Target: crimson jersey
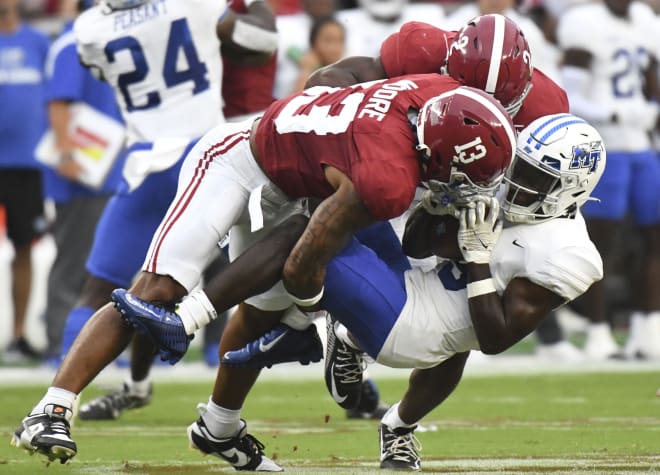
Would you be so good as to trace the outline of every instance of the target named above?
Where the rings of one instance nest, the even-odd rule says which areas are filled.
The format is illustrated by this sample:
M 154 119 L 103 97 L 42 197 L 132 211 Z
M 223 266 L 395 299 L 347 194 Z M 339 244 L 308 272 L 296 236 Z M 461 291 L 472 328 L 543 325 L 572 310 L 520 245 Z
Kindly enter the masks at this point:
M 399 32 L 392 34 L 381 44 L 380 59 L 388 78 L 409 74 L 419 74 L 435 72 L 440 72 L 445 63 L 450 44 L 459 33 L 455 31 L 447 31 L 422 22 L 408 22 L 402 26 Z M 523 128 L 536 119 L 545 115 L 569 112 L 569 105 L 567 95 L 563 89 L 535 67 L 532 76 L 532 87 L 521 108 L 513 119 L 516 128 Z
M 408 76 L 362 84 L 342 89 L 319 86 L 308 89 L 299 94 L 277 101 L 267 110 L 258 127 L 256 139 L 260 163 L 268 177 L 291 198 L 309 197 L 326 198 L 335 191 L 324 176 L 323 165 L 334 166 L 351 179 L 358 194 L 375 219 L 384 220 L 399 216 L 407 209 L 421 180 L 419 155 L 415 148 L 417 140 L 408 117 L 409 109 L 420 109 L 426 101 L 444 92 L 457 88 L 460 83 L 449 77 L 436 74 Z
M 238 64 L 228 56 L 223 56 L 223 72 L 222 87 L 223 113 L 227 119 L 244 115 L 263 111 L 275 100 L 272 93 L 274 86 L 276 62 L 275 54 L 264 64 L 247 66 Z M 229 6 L 234 13 L 243 14 L 248 12 L 243 0 L 232 0 Z

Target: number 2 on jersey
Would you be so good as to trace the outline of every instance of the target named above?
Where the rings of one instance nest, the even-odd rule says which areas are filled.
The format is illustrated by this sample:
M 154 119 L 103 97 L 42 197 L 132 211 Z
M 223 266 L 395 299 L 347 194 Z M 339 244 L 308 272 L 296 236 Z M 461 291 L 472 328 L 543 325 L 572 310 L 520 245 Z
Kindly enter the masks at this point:
M 194 83 L 193 95 L 203 92 L 209 88 L 209 82 L 206 77 L 207 71 L 206 65 L 200 61 L 194 44 L 187 20 L 183 18 L 172 22 L 168 38 L 162 75 L 168 88 L 190 81 Z M 157 107 L 161 102 L 160 94 L 156 91 L 146 92 L 146 101 L 142 104 L 136 104 L 130 94 L 129 87 L 142 81 L 146 78 L 149 71 L 149 67 L 142 47 L 136 38 L 128 35 L 109 42 L 104 50 L 108 62 L 114 62 L 118 52 L 125 50 L 130 51 L 135 70 L 118 75 L 118 86 L 124 98 L 127 111 L 145 110 Z M 177 70 L 177 62 L 180 52 L 183 52 L 188 68 L 184 70 Z

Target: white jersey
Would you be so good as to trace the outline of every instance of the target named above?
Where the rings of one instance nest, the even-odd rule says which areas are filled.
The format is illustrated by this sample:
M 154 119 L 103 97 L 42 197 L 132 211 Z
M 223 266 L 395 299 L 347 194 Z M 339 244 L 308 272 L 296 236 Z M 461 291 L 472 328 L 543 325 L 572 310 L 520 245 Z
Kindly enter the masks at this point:
M 281 99 L 290 95 L 294 92 L 295 86 L 300 74 L 299 62 L 301 57 L 309 50 L 309 37 L 312 24 L 311 18 L 305 13 L 299 13 L 295 14 L 276 16 L 276 24 L 278 35 L 277 63 L 274 86 L 273 95 L 276 99 Z
M 472 350 L 479 350 L 479 346 L 469 312 L 465 274 L 451 262 L 446 262 L 433 271 L 425 271 L 416 267 L 406 273 L 407 301 L 378 356 L 377 361 L 388 366 L 424 368 L 433 367 L 457 353 Z M 554 219 L 538 224 L 512 226 L 504 229 L 491 257 L 490 266 L 497 292 L 501 295 L 513 278 L 527 278 L 532 282 L 549 290 L 569 301 L 584 293 L 593 283 L 601 279 L 603 274 L 601 257 L 588 236 L 584 219 L 579 215 L 574 219 Z
M 197 138 L 222 122 L 220 43 L 216 33 L 217 22 L 227 9 L 226 0 L 149 0 L 143 5 L 129 9 L 112 11 L 102 3 L 86 11 L 76 19 L 74 29 L 78 44 L 78 50 L 82 63 L 100 72 L 105 80 L 113 86 L 127 127 L 129 144 L 136 142 L 154 142 L 163 137 Z
M 656 18 L 651 7 L 634 1 L 629 10 L 629 20 L 614 16 L 604 4 L 591 4 L 574 7 L 562 16 L 557 29 L 557 36 L 561 49 L 588 50 L 592 55 L 590 88 L 584 92 L 585 98 L 618 115 L 620 119 L 619 124 L 604 124 L 597 127 L 610 151 L 638 151 L 650 148 L 648 132 L 655 124 L 656 107 L 648 103 L 643 93 L 643 71 L 647 69 L 657 48 Z

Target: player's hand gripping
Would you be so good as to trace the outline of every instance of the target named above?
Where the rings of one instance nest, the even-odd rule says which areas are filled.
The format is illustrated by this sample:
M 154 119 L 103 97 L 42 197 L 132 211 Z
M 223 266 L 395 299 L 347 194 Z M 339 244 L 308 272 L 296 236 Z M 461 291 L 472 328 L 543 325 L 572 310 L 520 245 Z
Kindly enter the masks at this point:
M 502 223 L 498 222 L 499 208 L 499 202 L 495 197 L 476 196 L 468 205 L 459 209 L 458 245 L 466 262 L 481 264 L 489 263 L 491 253 L 502 231 Z

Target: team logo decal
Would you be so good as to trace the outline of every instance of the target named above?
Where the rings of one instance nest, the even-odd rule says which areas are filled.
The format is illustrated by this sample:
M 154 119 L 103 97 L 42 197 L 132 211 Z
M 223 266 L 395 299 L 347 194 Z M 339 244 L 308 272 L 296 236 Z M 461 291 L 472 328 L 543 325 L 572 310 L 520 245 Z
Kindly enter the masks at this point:
M 589 168 L 589 173 L 595 172 L 601 159 L 602 147 L 602 141 L 595 141 L 588 143 L 584 143 L 573 147 L 573 154 L 569 169 L 585 168 Z
M 460 145 L 455 145 L 454 148 L 456 153 L 453 157 L 453 161 L 458 163 L 469 164 L 486 156 L 487 149 L 482 142 L 481 137 L 477 137 L 470 142 Z
M 449 56 L 454 51 L 452 50 L 456 50 L 460 51 L 464 56 L 466 54 L 466 50 L 469 39 L 467 35 L 461 34 L 450 46 Z

